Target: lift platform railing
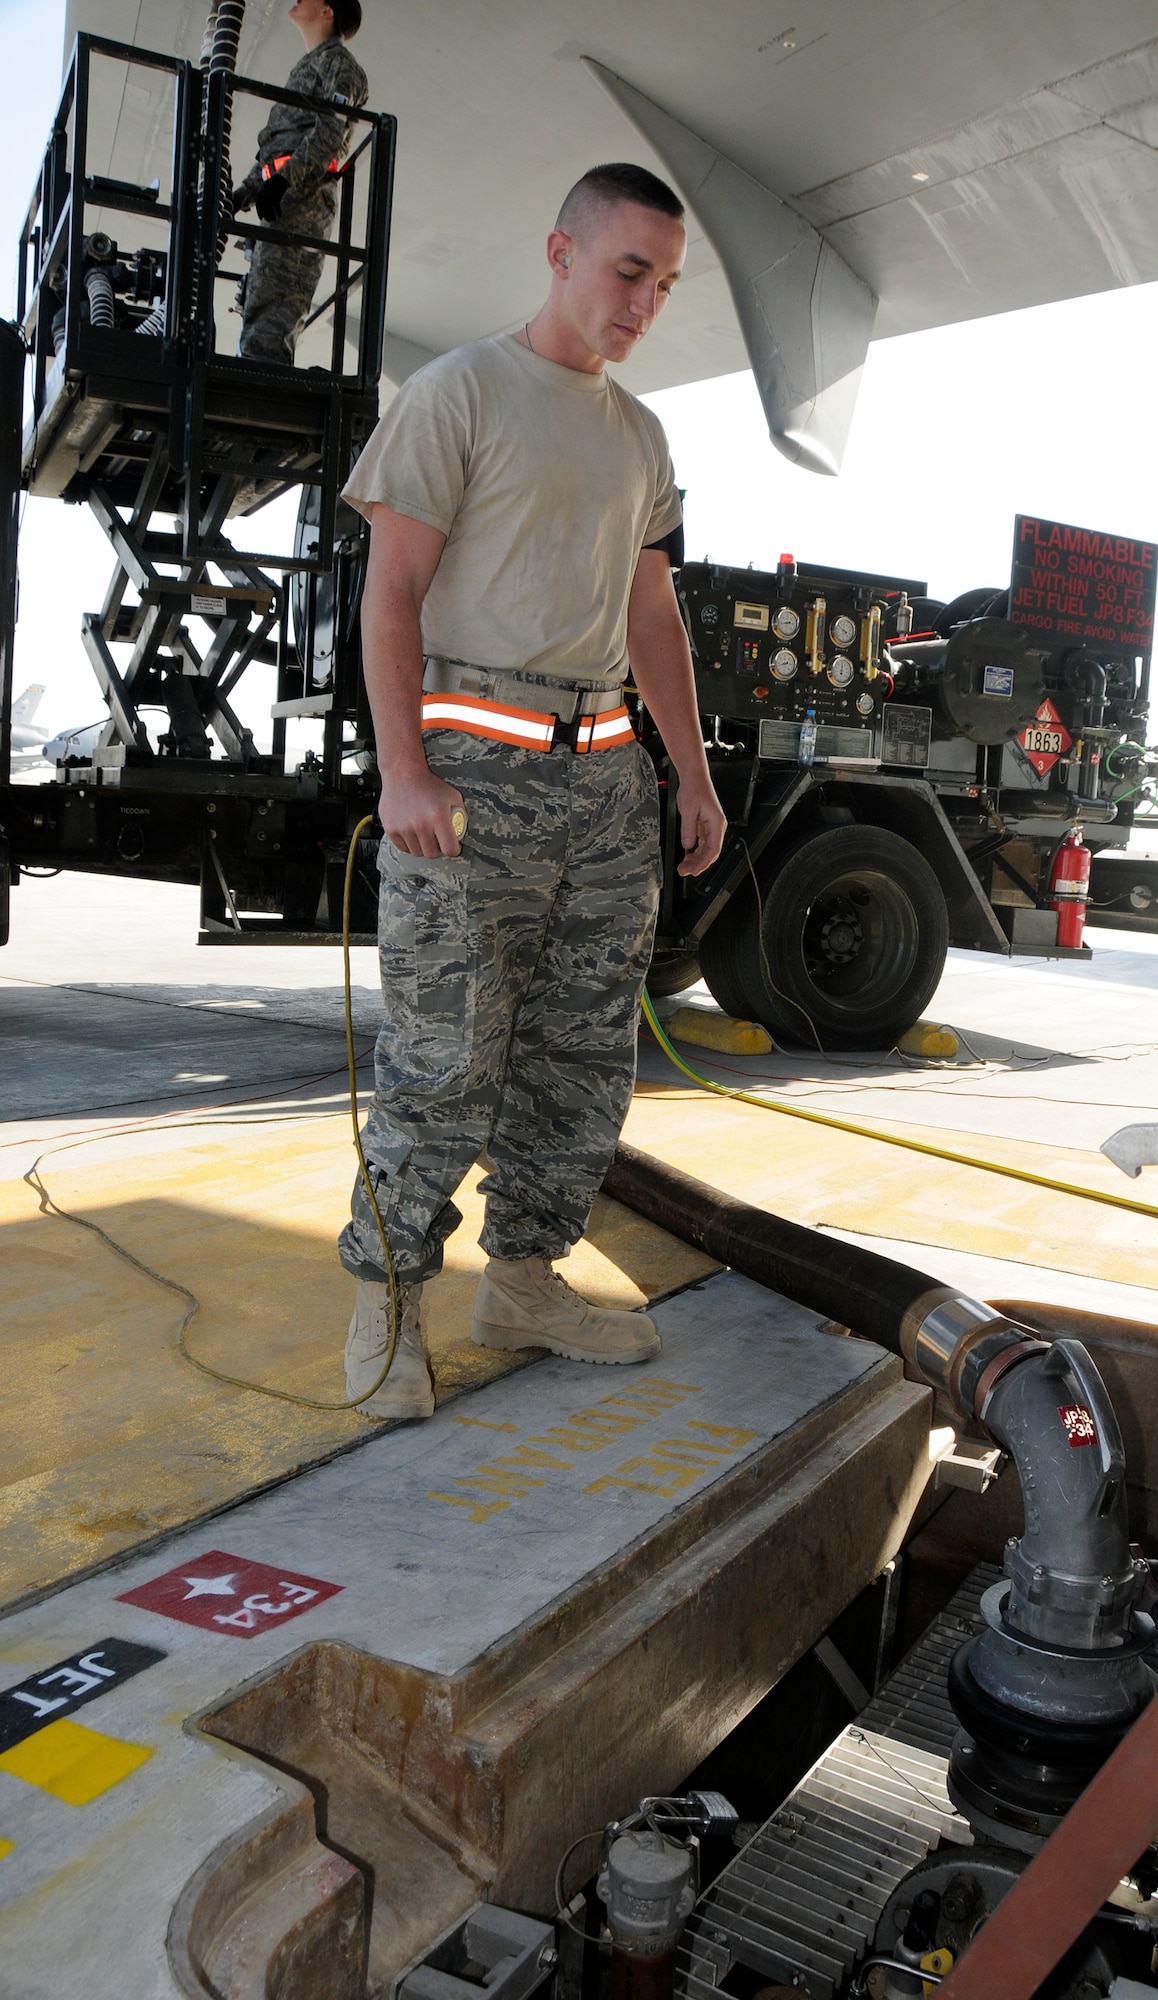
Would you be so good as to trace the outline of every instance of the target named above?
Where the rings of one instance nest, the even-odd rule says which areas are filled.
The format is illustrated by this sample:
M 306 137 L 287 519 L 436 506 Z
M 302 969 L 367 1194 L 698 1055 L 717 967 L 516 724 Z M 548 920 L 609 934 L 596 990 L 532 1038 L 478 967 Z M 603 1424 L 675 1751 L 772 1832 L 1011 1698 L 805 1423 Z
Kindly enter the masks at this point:
M 81 637 L 110 713 L 90 766 L 107 774 L 136 765 L 162 771 L 178 758 L 205 768 L 217 739 L 227 767 L 257 775 L 284 771 L 286 717 L 319 716 L 324 727 L 319 770 L 328 786 L 339 783 L 359 700 L 347 642 L 360 574 L 357 522 L 336 533 L 340 488 L 376 418 L 397 122 L 385 113 L 342 109 L 352 129 L 350 150 L 337 175 L 333 240 L 233 217 L 227 193 L 254 158 L 248 132 L 266 102 L 310 107 L 316 100 L 227 72 L 203 73 L 183 59 L 83 34 L 76 41 L 20 247 L 18 314 L 28 356 L 20 483 L 34 494 L 87 502 L 113 547 L 117 563 L 102 610 L 85 615 Z M 323 277 L 302 338 L 309 366 L 223 353 L 237 242 L 307 244 L 322 256 Z M 152 145 L 159 177 L 146 187 L 92 169 L 116 160 L 110 103 L 131 101 L 170 139 Z M 277 667 L 272 755 L 259 756 L 229 697 L 253 665 Z M 278 494 L 302 491 L 299 530 L 291 552 L 244 548 L 242 524 Z M 142 709 L 168 710 L 169 728 L 152 745 Z M 135 248 L 126 248 L 120 218 L 133 218 Z M 113 89 L 95 66 L 114 65 Z
M 320 575 L 331 565 L 334 505 L 359 434 L 376 415 L 396 131 L 394 118 L 373 111 L 344 111 L 354 142 L 336 177 L 338 197 L 334 236 L 304 238 L 276 226 L 223 215 L 220 189 L 239 177 L 229 157 L 229 136 L 238 99 L 311 106 L 306 96 L 227 73 L 204 75 L 186 61 L 83 34 L 77 38 L 37 188 L 21 237 L 18 316 L 32 359 L 24 456 L 24 479 L 33 493 L 87 500 L 89 482 L 98 480 L 120 505 L 136 503 L 131 474 L 140 468 L 148 433 L 165 424 L 167 475 L 159 500 L 180 519 L 185 560 L 245 559 L 278 569 L 301 569 L 303 555 L 243 548 L 224 535 L 224 520 L 251 512 L 278 491 L 312 483 L 323 490 L 312 562 Z M 228 323 L 229 293 L 245 272 L 227 263 L 229 243 L 281 243 L 317 249 L 326 272 L 302 338 L 326 365 L 295 366 L 223 353 L 220 332 Z M 169 76 L 172 135 L 167 188 L 138 186 L 91 170 L 94 60 Z M 148 244 L 126 253 L 105 225 L 117 216 L 134 216 Z M 151 77 L 142 89 L 154 118 L 167 115 Z
M 195 162 L 196 73 L 185 60 L 82 33 L 77 37 L 54 117 L 48 145 L 20 237 L 16 315 L 30 353 L 29 427 L 25 437 L 25 474 L 35 473 L 37 432 L 66 374 L 117 361 L 119 351 L 100 336 L 108 330 L 93 313 L 84 285 L 86 226 L 91 209 L 145 219 L 157 261 L 140 279 L 151 282 L 147 297 L 125 300 L 125 315 L 138 325 L 163 304 L 166 327 L 179 325 L 178 302 L 187 286 L 181 255 L 186 239 L 175 220 L 189 209 L 189 173 Z M 166 201 L 158 184 L 146 188 L 90 171 L 90 117 L 94 58 L 170 77 L 172 137 Z M 133 361 L 148 368 L 157 355 L 141 349 Z
M 334 237 L 306 237 L 249 219 L 224 219 L 211 200 L 202 205 L 194 264 L 196 278 L 203 284 L 211 272 L 217 284 L 240 280 L 242 270 L 221 270 L 219 247 L 223 233 L 241 243 L 267 241 L 316 248 L 333 268 L 333 278 L 322 277 L 323 296 L 308 315 L 307 329 L 329 316 L 331 320 L 329 374 L 364 391 L 378 383 L 382 363 L 383 335 L 381 311 L 373 309 L 384 296 L 391 216 L 395 120 L 385 114 L 345 109 L 342 114 L 353 128 L 350 147 L 335 176 L 338 204 Z M 230 137 L 239 97 L 311 109 L 315 99 L 228 72 L 194 75 L 205 94 L 203 123 L 204 185 L 211 190 L 241 178 L 229 157 Z M 345 367 L 351 301 L 359 291 L 370 305 L 358 315 L 352 368 Z M 212 358 L 212 324 L 200 328 L 205 358 Z M 363 240 L 353 241 L 356 224 Z

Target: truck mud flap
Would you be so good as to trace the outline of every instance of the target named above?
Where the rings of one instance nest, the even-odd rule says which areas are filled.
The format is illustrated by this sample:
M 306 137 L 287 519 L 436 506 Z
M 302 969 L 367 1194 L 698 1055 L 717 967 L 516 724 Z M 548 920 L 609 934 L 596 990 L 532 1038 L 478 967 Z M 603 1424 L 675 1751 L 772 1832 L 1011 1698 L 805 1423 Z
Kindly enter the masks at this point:
M 1009 955 L 1010 945 L 977 876 L 932 787 L 925 780 L 900 780 L 865 773 L 848 778 L 814 768 L 779 772 L 774 789 L 763 798 L 746 835 L 729 834 L 722 855 L 696 902 L 687 905 L 683 934 L 700 941 L 748 876 L 749 868 L 783 828 L 807 792 L 814 786 L 823 788 L 829 802 L 848 806 L 857 820 L 890 829 L 916 846 L 933 868 L 946 899 L 952 945 Z
M 887 827 L 916 846 L 936 873 L 947 903 L 951 945 L 1010 955 L 1010 942 L 933 788 L 926 781 L 857 774 L 856 779 L 842 780 L 832 787 L 838 799 L 850 805 L 857 819 Z

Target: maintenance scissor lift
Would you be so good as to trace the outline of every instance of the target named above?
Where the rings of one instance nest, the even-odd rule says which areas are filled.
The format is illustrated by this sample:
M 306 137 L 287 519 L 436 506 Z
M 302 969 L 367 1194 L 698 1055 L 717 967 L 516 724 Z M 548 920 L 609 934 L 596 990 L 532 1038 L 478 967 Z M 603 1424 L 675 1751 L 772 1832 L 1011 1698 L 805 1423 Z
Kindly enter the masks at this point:
M 109 713 L 95 747 L 58 768 L 56 784 L 0 787 L 0 821 L 15 863 L 199 882 L 203 942 L 327 939 L 335 934 L 346 845 L 372 794 L 355 625 L 362 572 L 363 526 L 338 495 L 377 417 L 397 121 L 382 112 L 353 111 L 332 240 L 318 239 L 324 274 L 291 366 L 233 355 L 228 305 L 245 265 L 237 250 L 254 241 L 301 243 L 281 228 L 231 216 L 232 165 L 270 100 L 309 107 L 309 98 L 222 70 L 83 33 L 78 36 L 21 239 L 16 325 L 0 324 L 2 562 L 0 768 L 8 771 L 18 511 L 22 492 L 88 506 L 110 542 L 115 564 L 103 605 L 84 616 L 81 638 Z M 96 66 L 118 66 L 123 84 L 161 73 L 171 130 L 168 173 L 146 187 L 91 170 L 90 159 L 115 157 L 102 121 L 111 93 Z M 271 750 L 260 751 L 234 706 L 239 683 L 260 668 L 273 689 Z M 264 504 L 297 488 L 302 498 L 291 553 L 250 546 Z M 355 878 L 354 929 L 373 929 L 371 849 Z M 319 748 L 287 753 L 287 723 L 300 717 L 321 723 Z

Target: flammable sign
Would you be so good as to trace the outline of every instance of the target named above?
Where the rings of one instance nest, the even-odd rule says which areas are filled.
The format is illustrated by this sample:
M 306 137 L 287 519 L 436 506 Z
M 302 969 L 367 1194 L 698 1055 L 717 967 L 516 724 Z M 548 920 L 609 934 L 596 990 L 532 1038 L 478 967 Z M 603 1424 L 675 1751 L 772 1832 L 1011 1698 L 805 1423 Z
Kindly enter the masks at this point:
M 1033 719 L 1022 731 L 1017 739 L 1033 768 L 1041 775 L 1045 775 L 1052 767 L 1072 746 L 1072 738 L 1048 695 L 1038 708 Z

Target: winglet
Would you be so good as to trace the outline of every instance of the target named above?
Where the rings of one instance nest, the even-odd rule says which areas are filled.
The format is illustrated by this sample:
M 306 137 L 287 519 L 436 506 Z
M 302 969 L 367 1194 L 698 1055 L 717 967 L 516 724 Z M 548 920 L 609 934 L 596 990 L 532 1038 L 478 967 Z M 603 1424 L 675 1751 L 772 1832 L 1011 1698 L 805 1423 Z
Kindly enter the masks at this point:
M 678 185 L 717 254 L 730 288 L 775 447 L 795 464 L 831 476 L 839 472 L 877 306 L 876 296 L 821 236 L 791 206 L 658 105 L 595 60 L 585 57 L 584 63 L 652 147 Z

